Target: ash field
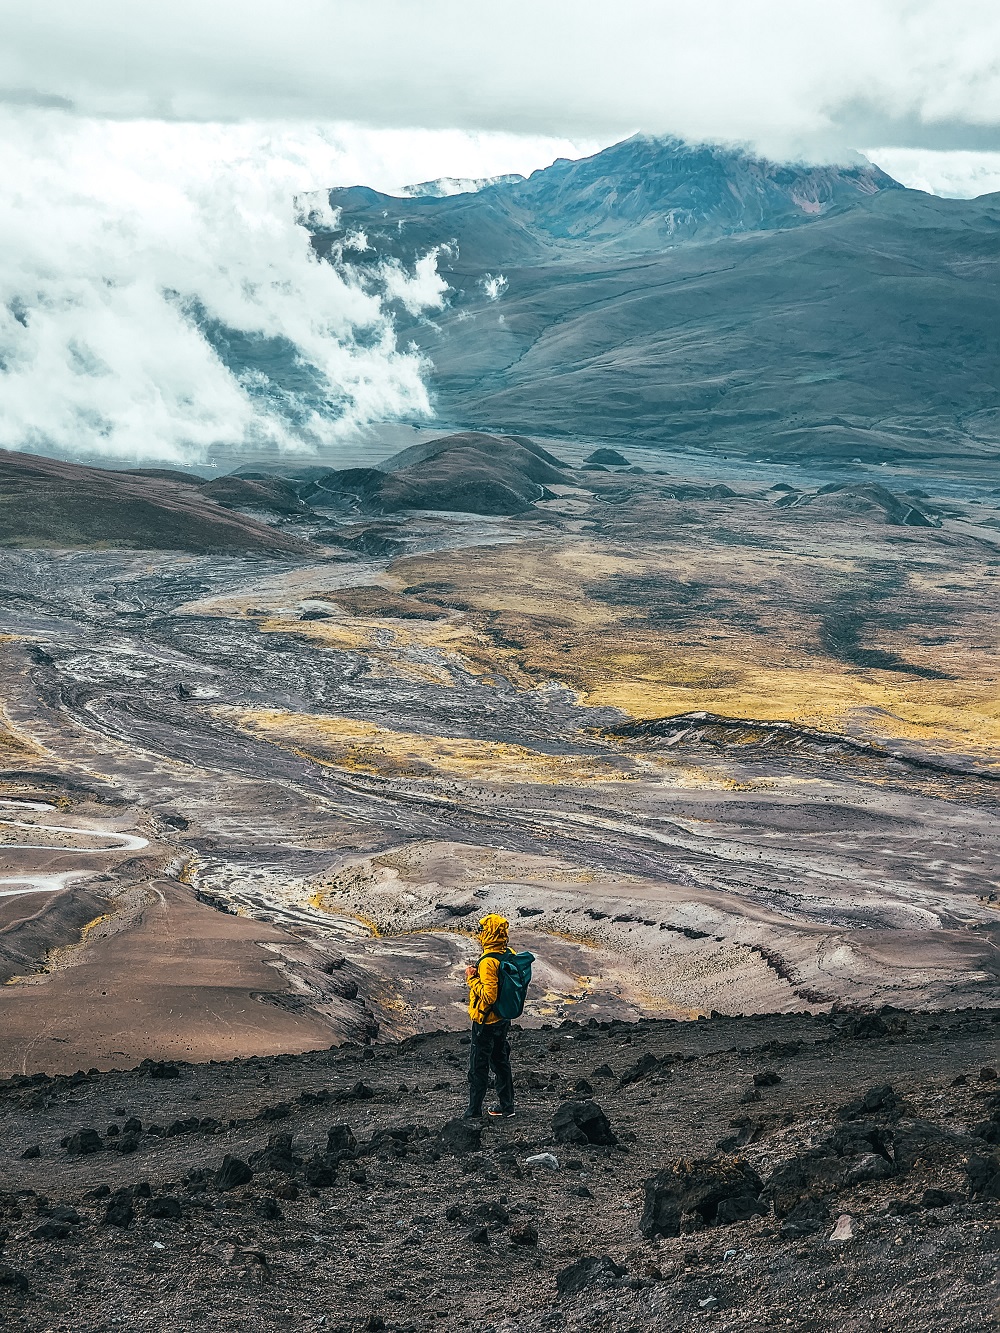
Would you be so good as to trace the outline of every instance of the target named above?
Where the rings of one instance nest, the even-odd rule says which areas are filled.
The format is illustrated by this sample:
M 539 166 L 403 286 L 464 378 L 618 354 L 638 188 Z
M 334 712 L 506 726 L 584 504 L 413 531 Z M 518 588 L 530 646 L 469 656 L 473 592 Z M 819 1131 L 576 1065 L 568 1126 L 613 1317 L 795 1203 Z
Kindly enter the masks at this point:
M 463 973 L 478 916 L 499 910 L 541 961 L 529 1021 L 898 1006 L 935 1009 L 997 1002 L 997 614 L 1000 526 L 993 503 L 869 478 L 825 484 L 680 476 L 654 451 L 561 457 L 529 439 L 458 433 L 372 468 L 266 480 L 102 475 L 147 495 L 146 549 L 3 549 L 4 744 L 0 1058 L 5 1072 L 116 1067 L 146 1058 L 268 1054 L 462 1025 Z M 181 506 L 196 524 L 196 551 L 150 550 Z M 83 474 L 59 490 L 42 475 L 55 521 L 85 491 Z M 249 515 L 211 498 L 226 482 Z

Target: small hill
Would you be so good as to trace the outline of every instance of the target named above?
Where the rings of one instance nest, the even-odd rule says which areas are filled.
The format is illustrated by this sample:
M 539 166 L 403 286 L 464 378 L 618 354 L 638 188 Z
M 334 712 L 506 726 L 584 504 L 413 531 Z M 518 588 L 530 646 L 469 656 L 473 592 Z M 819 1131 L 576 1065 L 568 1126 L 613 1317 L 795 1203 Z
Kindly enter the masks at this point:
M 364 512 L 387 513 L 410 509 L 453 511 L 497 516 L 524 513 L 535 501 L 551 494 L 545 486 L 566 482 L 567 475 L 560 461 L 529 439 L 470 432 L 447 436 L 403 451 L 383 463 L 383 469 L 351 469 L 329 473 L 317 483 L 321 489 L 354 499 Z
M 865 515 L 887 524 L 926 527 L 940 527 L 940 520 L 926 503 L 919 505 L 905 497 L 900 497 L 877 483 L 847 483 L 826 485 L 814 493 L 802 493 L 785 488 L 774 503 L 776 508 L 814 506 L 826 516 Z
M 247 478 L 234 475 L 227 475 L 199 484 L 202 494 L 228 509 L 268 512 L 281 516 L 307 516 L 310 511 L 304 501 L 300 499 L 296 487 L 290 482 L 274 477 Z
M 252 518 L 224 510 L 194 484 L 157 475 L 94 468 L 11 451 L 0 451 L 0 547 L 43 548 L 126 548 L 228 553 L 245 552 L 295 552 L 307 549 L 304 544 Z

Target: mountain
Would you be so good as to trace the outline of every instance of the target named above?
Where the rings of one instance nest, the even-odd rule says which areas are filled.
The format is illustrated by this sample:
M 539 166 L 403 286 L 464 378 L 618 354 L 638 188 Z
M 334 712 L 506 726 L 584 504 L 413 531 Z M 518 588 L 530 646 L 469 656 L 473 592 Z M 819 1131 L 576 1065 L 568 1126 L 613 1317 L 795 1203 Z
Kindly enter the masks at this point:
M 737 151 L 634 138 L 580 163 L 560 162 L 522 182 L 446 199 L 393 200 L 362 190 L 333 191 L 346 226 L 365 228 L 374 262 L 389 256 L 407 261 L 434 245 L 451 288 L 448 309 L 433 321 L 400 323 L 430 359 L 439 419 L 470 429 L 691 447 L 762 458 L 894 460 L 994 459 L 1000 451 L 1000 289 L 996 261 L 1000 229 L 1000 196 L 952 201 L 904 189 L 873 166 L 801 167 L 764 162 Z M 315 236 L 317 252 L 328 251 L 336 238 Z
M 308 549 L 300 541 L 252 518 L 226 510 L 202 493 L 200 478 L 166 470 L 130 473 L 93 468 L 17 452 L 0 451 L 0 547 L 113 548 L 172 550 L 225 553 L 248 552 L 295 552 Z
M 329 204 L 339 210 L 343 229 L 364 231 L 373 254 L 411 260 L 434 245 L 456 246 L 462 265 L 537 262 L 573 252 L 579 243 L 612 255 L 649 252 L 690 240 L 798 226 L 879 193 L 904 188 L 864 158 L 851 166 L 791 166 L 771 162 L 737 149 L 636 136 L 583 160 L 560 159 L 526 179 L 512 178 L 463 194 L 429 195 L 421 185 L 412 197 L 398 198 L 361 187 L 330 190 Z M 315 239 L 320 253 L 328 252 L 337 235 Z

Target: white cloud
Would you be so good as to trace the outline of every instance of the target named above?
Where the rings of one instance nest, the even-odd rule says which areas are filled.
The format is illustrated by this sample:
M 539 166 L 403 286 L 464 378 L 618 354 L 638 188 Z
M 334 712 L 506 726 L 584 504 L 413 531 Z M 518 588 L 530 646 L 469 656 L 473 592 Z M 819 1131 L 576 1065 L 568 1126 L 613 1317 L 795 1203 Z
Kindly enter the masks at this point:
M 446 289 L 430 254 L 410 272 L 394 267 L 360 279 L 313 260 L 305 230 L 295 224 L 295 193 L 359 179 L 394 187 L 413 169 L 424 175 L 480 153 L 507 170 L 531 157 L 531 147 L 507 141 L 454 144 L 448 135 L 384 135 L 338 129 L 100 121 L 49 111 L 8 110 L 0 115 L 0 251 L 0 446 L 193 462 L 213 448 L 258 442 L 282 448 L 306 440 L 321 449 L 367 421 L 427 413 L 429 406 L 418 357 L 398 350 L 386 300 L 397 300 L 412 313 L 439 307 Z M 262 368 L 243 373 L 226 365 L 225 344 L 205 336 L 215 328 L 249 341 L 261 352 Z M 268 373 L 267 353 L 282 349 L 308 379 L 308 392 L 298 393 Z
M 940 151 L 906 148 L 875 148 L 867 150 L 867 155 L 892 177 L 910 188 L 951 198 L 971 198 L 1000 191 L 1000 152 Z
M 991 147 L 962 138 L 1000 124 L 1000 8 L 991 0 L 704 0 L 534 0 L 275 0 L 147 0 L 139 4 L 116 0 L 31 0 L 30 5 L 5 0 L 4 42 L 0 54 L 0 82 L 20 101 L 65 99 L 87 113 L 216 119 L 253 118 L 345 119 L 374 125 L 489 129 L 612 139 L 636 129 L 816 150 L 879 142 L 945 147 Z M 932 144 L 920 134 L 949 133 L 954 142 Z

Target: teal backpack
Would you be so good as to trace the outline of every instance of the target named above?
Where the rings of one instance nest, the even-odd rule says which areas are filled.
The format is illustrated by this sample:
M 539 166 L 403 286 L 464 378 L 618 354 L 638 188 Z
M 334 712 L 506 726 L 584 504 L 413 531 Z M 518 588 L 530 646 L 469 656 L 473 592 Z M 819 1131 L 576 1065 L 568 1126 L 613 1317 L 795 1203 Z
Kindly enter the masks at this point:
M 487 953 L 481 956 L 498 959 L 498 994 L 490 1012 L 502 1020 L 511 1020 L 521 1016 L 530 982 L 534 955 L 527 951 L 516 953 L 509 950 L 505 954 Z

